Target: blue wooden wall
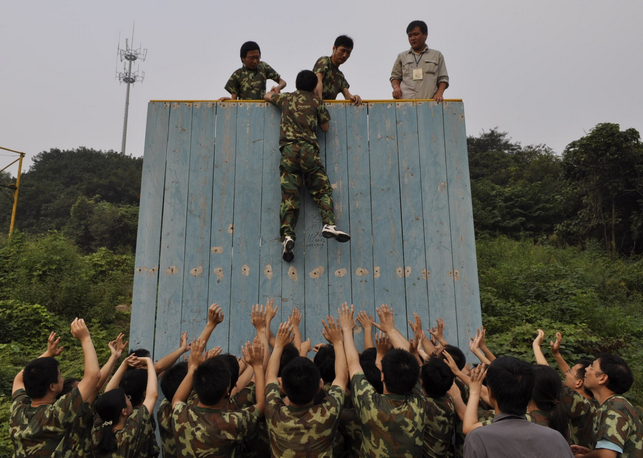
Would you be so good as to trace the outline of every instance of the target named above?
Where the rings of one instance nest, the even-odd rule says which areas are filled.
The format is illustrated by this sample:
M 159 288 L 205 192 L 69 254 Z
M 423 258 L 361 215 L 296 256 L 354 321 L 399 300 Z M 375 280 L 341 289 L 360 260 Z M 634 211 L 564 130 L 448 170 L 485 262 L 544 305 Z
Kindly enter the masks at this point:
M 374 314 L 375 307 L 385 303 L 394 306 L 397 327 L 406 333 L 408 320 L 415 311 L 421 316 L 426 329 L 442 316 L 447 324 L 446 339 L 465 348 L 481 321 L 463 102 L 370 102 L 358 107 L 340 102 L 327 105 L 332 117 L 329 133 L 320 135 L 320 153 L 333 187 L 337 225 L 352 235 L 350 243 L 341 244 L 321 237 L 322 223 L 314 203 L 307 194 L 298 224 L 294 263 L 282 262 L 279 234 L 279 109 L 261 102 L 173 102 L 155 101 L 149 103 L 143 169 L 130 340 L 132 348 L 147 347 L 158 358 L 177 348 L 182 330 L 196 338 L 206 322 L 208 305 L 216 301 L 227 316 L 210 343 L 239 354 L 241 344 L 254 336 L 249 317 L 251 306 L 272 297 L 279 308 L 273 329 L 297 307 L 303 312 L 301 335 L 321 343 L 321 320 L 345 301 Z M 359 328 L 356 341 L 364 342 Z

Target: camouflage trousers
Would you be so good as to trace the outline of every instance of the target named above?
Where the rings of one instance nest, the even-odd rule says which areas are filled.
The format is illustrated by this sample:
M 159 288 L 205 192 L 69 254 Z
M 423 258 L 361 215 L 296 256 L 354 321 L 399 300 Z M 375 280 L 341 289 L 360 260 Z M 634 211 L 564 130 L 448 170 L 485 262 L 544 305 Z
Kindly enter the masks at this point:
M 281 193 L 280 219 L 281 223 L 280 230 L 281 237 L 289 236 L 295 239 L 295 228 L 298 218 L 301 204 L 300 191 L 303 181 L 317 206 L 324 224 L 335 225 L 335 219 L 333 207 L 332 190 L 327 174 L 316 149 L 310 143 L 301 142 L 286 145 L 281 148 L 280 175 Z

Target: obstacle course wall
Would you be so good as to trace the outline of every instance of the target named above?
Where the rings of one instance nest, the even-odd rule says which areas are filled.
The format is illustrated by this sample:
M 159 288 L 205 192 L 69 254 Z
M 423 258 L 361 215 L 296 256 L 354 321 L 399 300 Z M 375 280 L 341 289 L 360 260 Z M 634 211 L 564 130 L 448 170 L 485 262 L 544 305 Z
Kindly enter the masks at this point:
M 266 103 L 150 101 L 148 109 L 134 283 L 130 346 L 148 348 L 159 358 L 176 348 L 182 330 L 197 338 L 206 321 L 208 305 L 215 302 L 222 306 L 226 320 L 216 330 L 209 346 L 219 345 L 237 355 L 241 344 L 254 336 L 249 316 L 251 306 L 272 297 L 279 308 L 272 330 L 297 307 L 304 313 L 300 328 L 304 339 L 321 340 L 321 319 L 335 312 L 344 300 L 373 315 L 375 307 L 385 303 L 394 306 L 397 327 L 405 334 L 408 319 L 418 312 L 426 328 L 441 316 L 447 324 L 446 339 L 464 347 L 481 320 L 463 102 L 370 102 L 358 107 L 342 103 L 327 104 L 332 118 L 328 134 L 319 133 L 320 153 L 333 187 L 337 225 L 351 234 L 351 242 L 342 244 L 321 237 L 321 221 L 314 203 L 303 189 L 294 263 L 282 262 L 279 235 L 279 110 Z M 357 328 L 356 340 L 360 346 L 364 337 Z

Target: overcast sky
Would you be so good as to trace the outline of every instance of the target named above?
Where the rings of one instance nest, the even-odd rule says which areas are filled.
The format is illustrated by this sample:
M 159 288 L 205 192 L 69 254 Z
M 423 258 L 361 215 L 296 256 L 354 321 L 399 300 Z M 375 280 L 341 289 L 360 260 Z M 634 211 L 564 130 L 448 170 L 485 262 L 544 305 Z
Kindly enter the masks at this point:
M 568 143 L 579 138 L 600 122 L 612 122 L 643 131 L 643 0 L 562 0 L 451 0 L 447 1 L 407 0 L 403 2 L 349 0 L 259 2 L 255 1 L 123 1 L 37 0 L 5 2 L 0 17 L 0 146 L 26 152 L 28 157 L 51 148 L 71 149 L 81 146 L 104 150 L 120 150 L 126 89 L 114 76 L 123 67 L 117 58 L 117 46 L 123 46 L 135 23 L 134 45 L 148 49 L 147 60 L 138 65 L 146 80 L 133 86 L 131 93 L 127 153 L 139 157 L 143 152 L 147 101 L 156 99 L 211 100 L 228 94 L 222 89 L 231 73 L 240 66 L 239 47 L 246 40 L 256 40 L 262 48 L 262 57 L 289 83 L 286 91 L 293 90 L 297 71 L 311 67 L 319 56 L 330 55 L 335 36 L 348 33 L 356 41 L 352 56 L 342 67 L 352 91 L 366 99 L 390 99 L 391 91 L 388 79 L 396 55 L 409 47 L 404 29 L 411 20 L 422 19 L 429 24 L 428 46 L 443 52 L 451 80 L 444 97 L 464 100 L 468 136 L 496 127 L 524 145 L 544 143 L 560 154 Z M 0 168 L 9 163 L 10 155 L 0 152 Z

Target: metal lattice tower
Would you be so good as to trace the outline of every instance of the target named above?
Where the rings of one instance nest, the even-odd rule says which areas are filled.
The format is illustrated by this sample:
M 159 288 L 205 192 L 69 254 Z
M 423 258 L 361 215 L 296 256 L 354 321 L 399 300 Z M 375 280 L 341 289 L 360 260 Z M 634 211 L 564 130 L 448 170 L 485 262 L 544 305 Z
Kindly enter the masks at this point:
M 125 49 L 121 49 L 119 43 L 118 53 L 120 61 L 124 63 L 123 71 L 116 74 L 121 83 L 127 84 L 122 142 L 121 153 L 125 155 L 126 145 L 129 104 L 130 90 L 130 86 L 137 82 L 143 82 L 145 75 L 143 71 L 139 76 L 139 70 L 132 71 L 132 65 L 136 60 L 145 61 L 148 49 L 136 48 L 130 47 L 128 39 L 125 39 Z M 133 44 L 134 30 L 132 33 L 132 46 Z

